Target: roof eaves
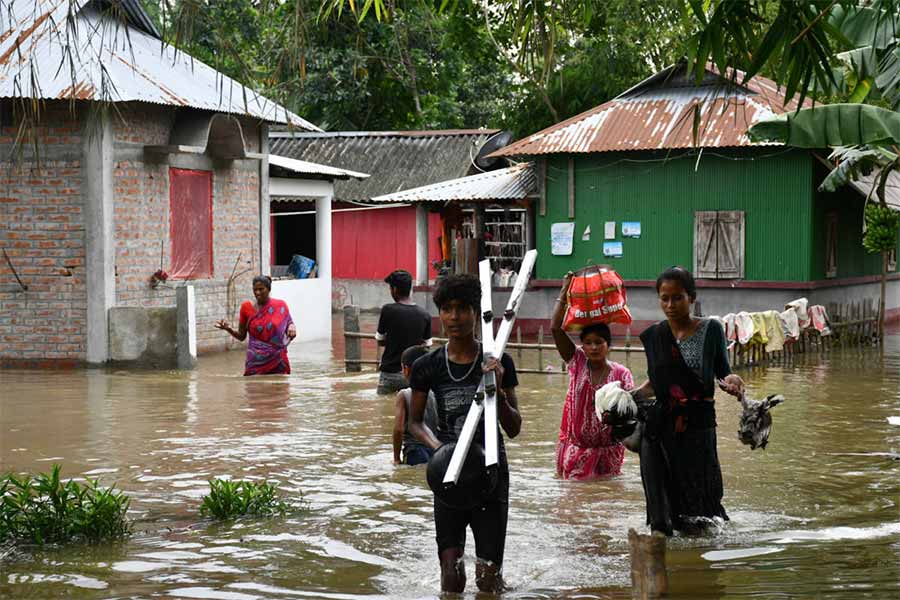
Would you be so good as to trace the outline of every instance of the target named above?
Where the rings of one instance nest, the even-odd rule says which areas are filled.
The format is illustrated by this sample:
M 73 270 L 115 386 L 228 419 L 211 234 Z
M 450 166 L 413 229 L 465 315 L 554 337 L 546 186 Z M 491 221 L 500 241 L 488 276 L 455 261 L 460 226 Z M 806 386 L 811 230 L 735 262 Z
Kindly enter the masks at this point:
M 429 137 L 462 136 L 492 135 L 498 133 L 500 129 L 449 129 L 445 130 L 388 131 L 321 131 L 317 132 L 295 131 L 269 131 L 269 138 L 275 138 L 321 139 L 332 138 L 371 137 Z

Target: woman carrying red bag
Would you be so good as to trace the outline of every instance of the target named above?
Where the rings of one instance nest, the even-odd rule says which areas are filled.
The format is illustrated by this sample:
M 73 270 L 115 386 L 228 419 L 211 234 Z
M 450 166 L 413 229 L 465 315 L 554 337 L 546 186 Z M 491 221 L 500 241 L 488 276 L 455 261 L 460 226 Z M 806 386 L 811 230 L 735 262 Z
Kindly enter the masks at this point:
M 613 439 L 611 429 L 608 425 L 602 424 L 596 414 L 594 399 L 596 391 L 608 382 L 619 381 L 624 390 L 632 390 L 633 378 L 628 368 L 607 359 L 610 350 L 611 336 L 608 325 L 598 322 L 582 327 L 579 333 L 581 346 L 576 346 L 563 328 L 563 321 L 566 314 L 568 293 L 574 274 L 568 272 L 555 306 L 551 322 L 551 329 L 556 347 L 562 359 L 568 363 L 569 384 L 564 406 L 557 450 L 557 474 L 564 479 L 589 480 L 619 474 L 624 459 L 625 447 Z

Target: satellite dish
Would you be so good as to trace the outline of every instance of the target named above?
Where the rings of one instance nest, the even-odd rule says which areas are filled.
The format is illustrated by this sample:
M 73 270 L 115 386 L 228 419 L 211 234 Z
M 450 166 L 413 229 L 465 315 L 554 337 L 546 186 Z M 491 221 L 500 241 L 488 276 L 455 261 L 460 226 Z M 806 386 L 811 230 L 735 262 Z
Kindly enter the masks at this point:
M 505 165 L 505 159 L 496 157 L 488 158 L 488 155 L 508 145 L 512 140 L 512 133 L 508 131 L 500 131 L 488 139 L 481 147 L 475 159 L 475 163 L 477 167 L 483 170 L 489 170 L 497 168 L 502 164 Z

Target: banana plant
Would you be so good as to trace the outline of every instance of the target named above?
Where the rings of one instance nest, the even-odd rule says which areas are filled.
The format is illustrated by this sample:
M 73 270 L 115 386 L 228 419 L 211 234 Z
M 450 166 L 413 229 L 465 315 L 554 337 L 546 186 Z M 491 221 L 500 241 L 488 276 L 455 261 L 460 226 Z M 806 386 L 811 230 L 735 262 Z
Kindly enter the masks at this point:
M 887 268 L 890 251 L 896 247 L 898 231 L 900 227 L 896 206 L 889 210 L 885 193 L 889 180 L 900 179 L 900 113 L 879 107 L 862 104 L 833 104 L 804 109 L 782 115 L 754 124 L 749 131 L 750 138 L 755 141 L 779 142 L 791 146 L 810 149 L 833 148 L 829 158 L 835 166 L 822 182 L 819 190 L 831 192 L 860 178 L 873 176 L 873 185 L 864 209 L 865 225 L 863 244 L 867 251 L 882 253 L 879 336 L 883 340 Z M 877 196 L 878 208 L 870 207 L 869 202 L 873 193 Z
M 835 55 L 841 64 L 840 74 L 845 84 L 838 92 L 846 94 L 849 102 L 863 102 L 869 100 L 882 100 L 896 110 L 900 109 L 900 18 L 893 3 L 886 4 L 884 0 L 875 0 L 867 4 L 836 5 L 832 10 L 828 20 L 835 34 L 848 49 Z

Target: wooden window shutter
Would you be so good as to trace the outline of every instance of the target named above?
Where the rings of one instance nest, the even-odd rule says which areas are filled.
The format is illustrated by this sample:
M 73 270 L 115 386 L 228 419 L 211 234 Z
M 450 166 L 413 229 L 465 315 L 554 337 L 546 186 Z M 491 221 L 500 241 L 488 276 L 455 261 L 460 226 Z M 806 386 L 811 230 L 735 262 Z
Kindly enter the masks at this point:
M 716 270 L 716 277 L 722 279 L 740 279 L 744 277 L 745 222 L 745 213 L 741 211 L 719 211 L 717 215 L 716 232 L 716 253 L 717 257 Z
M 715 278 L 717 273 L 717 252 L 716 235 L 717 213 L 713 211 L 695 211 L 694 230 L 694 263 L 693 267 L 694 275 L 699 278 Z

